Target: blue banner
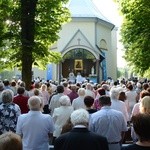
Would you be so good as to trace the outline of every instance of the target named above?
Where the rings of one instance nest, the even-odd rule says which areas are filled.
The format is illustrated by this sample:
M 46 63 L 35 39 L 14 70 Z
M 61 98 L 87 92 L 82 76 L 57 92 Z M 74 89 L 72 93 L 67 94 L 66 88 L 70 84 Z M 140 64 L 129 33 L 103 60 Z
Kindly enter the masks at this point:
M 52 80 L 52 64 L 48 64 L 47 67 L 47 80 Z
M 106 61 L 105 52 L 102 52 L 102 54 L 105 58 L 102 62 L 102 80 L 107 80 L 107 74 Z

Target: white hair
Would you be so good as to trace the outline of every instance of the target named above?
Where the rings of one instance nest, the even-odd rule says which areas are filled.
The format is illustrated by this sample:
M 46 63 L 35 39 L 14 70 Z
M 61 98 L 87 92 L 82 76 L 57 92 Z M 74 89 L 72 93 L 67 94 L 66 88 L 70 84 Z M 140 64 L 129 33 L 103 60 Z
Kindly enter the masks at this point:
M 71 106 L 71 103 L 70 98 L 66 95 L 62 96 L 61 96 L 59 100 L 60 104 L 63 106 Z
M 137 84 L 136 84 L 138 88 L 141 88 L 142 87 L 141 83 L 137 82 Z
M 8 89 L 4 90 L 3 90 L 1 94 L 2 102 L 5 103 L 9 103 L 13 101 L 14 94 L 12 90 Z
M 73 112 L 71 115 L 71 121 L 74 126 L 77 125 L 81 125 L 89 122 L 89 113 L 84 109 L 78 109 L 74 111 Z
M 81 96 L 85 96 L 85 89 L 83 88 L 79 88 L 78 91 L 78 95 Z
M 87 83 L 86 88 L 86 89 L 91 90 L 92 89 L 92 85 L 89 83 Z
M 110 91 L 110 97 L 113 99 L 118 99 L 119 91 L 119 89 L 117 88 L 112 88 Z
M 33 96 L 28 99 L 28 103 L 30 110 L 40 110 L 42 102 L 40 98 L 37 96 Z

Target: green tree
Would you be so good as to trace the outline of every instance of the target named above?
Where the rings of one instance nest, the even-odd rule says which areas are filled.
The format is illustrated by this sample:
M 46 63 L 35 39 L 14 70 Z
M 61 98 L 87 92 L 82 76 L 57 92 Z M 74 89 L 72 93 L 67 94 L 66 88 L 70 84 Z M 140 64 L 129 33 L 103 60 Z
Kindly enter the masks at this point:
M 139 73 L 141 75 L 145 75 L 145 73 L 150 72 L 150 25 L 150 0 L 117 0 L 118 4 L 119 2 L 119 7 L 124 19 L 121 29 L 121 33 L 122 39 L 121 39 L 123 43 L 125 50 L 125 59 L 129 62 L 129 66 L 132 66 L 135 73 Z
M 69 11 L 65 5 L 69 0 L 0 0 L 0 59 L 0 70 L 7 69 L 5 68 L 11 69 L 15 67 L 19 68 L 22 72 L 22 79 L 26 84 L 29 89 L 32 77 L 32 66 L 36 66 L 44 69 L 49 62 L 58 63 L 61 59 L 61 54 L 57 52 L 50 51 L 49 47 L 58 39 L 58 32 L 60 31 L 61 27 L 65 22 L 69 21 L 70 17 Z

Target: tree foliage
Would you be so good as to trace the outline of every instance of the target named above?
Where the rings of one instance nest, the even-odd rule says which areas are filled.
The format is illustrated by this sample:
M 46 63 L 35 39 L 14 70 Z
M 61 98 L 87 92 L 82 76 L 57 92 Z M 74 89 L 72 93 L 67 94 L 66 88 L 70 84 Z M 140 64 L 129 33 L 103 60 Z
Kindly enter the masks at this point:
M 129 65 L 133 67 L 134 71 L 135 72 L 141 74 L 139 75 L 143 75 L 148 72 L 149 72 L 150 68 L 150 21 L 150 1 L 148 0 L 118 0 L 120 10 L 123 15 L 124 19 L 121 29 L 121 33 L 122 39 L 123 44 L 126 51 L 125 52 L 125 58 L 129 63 Z
M 22 71 L 23 80 L 31 80 L 32 68 L 33 65 L 44 69 L 49 62 L 58 63 L 61 59 L 61 54 L 57 52 L 50 51 L 49 47 L 59 38 L 58 33 L 60 30 L 63 23 L 67 22 L 70 18 L 69 10 L 67 9 L 65 4 L 69 1 L 67 0 L 9 0 L 0 0 L 0 65 L 0 71 L 7 68 L 11 69 L 15 67 L 20 68 Z M 31 79 L 25 79 L 29 77 Z

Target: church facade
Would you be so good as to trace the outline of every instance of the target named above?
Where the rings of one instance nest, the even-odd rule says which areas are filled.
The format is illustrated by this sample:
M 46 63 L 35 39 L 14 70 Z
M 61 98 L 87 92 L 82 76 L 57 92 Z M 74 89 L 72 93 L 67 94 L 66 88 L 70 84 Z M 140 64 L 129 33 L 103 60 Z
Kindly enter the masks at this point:
M 59 81 L 63 78 L 68 78 L 70 72 L 74 72 L 75 76 L 79 73 L 84 77 L 97 83 L 110 77 L 116 81 L 117 75 L 117 39 L 116 32 L 117 30 L 114 24 L 113 24 L 108 20 L 104 17 L 91 0 L 70 0 L 68 4 L 68 8 L 70 9 L 72 20 L 68 23 L 62 26 L 62 30 L 60 31 L 58 40 L 51 48 L 52 51 L 57 51 L 61 53 L 63 58 L 59 64 L 52 64 L 48 65 L 47 72 L 47 79 L 50 79 Z

